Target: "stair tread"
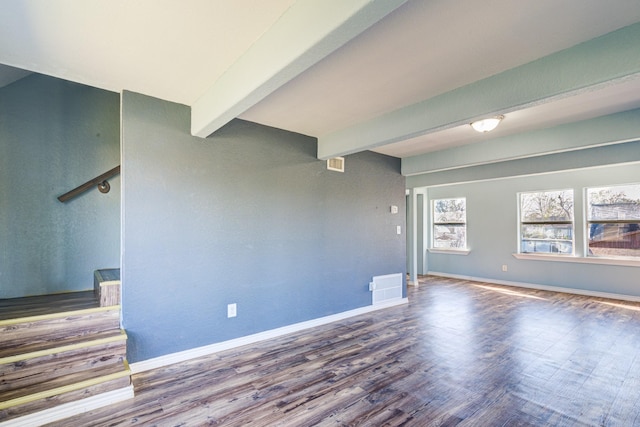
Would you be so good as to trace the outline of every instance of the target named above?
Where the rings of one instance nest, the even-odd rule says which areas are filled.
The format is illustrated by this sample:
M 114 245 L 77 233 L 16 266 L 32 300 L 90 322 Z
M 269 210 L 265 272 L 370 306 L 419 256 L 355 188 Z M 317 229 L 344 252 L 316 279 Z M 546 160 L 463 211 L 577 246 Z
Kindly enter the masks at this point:
M 116 306 L 92 307 L 81 308 L 76 310 L 58 311 L 47 313 L 29 315 L 29 313 L 16 313 L 10 317 L 0 319 L 0 327 L 6 327 L 30 323 L 36 323 L 44 321 L 60 320 L 69 319 L 100 314 L 112 314 L 120 312 L 120 305 L 114 305 Z
M 83 346 L 85 343 L 87 347 L 93 345 L 96 341 L 101 342 L 105 340 L 116 340 L 121 339 L 125 340 L 127 337 L 123 329 L 113 329 L 81 336 L 71 336 L 55 340 L 39 342 L 30 342 L 27 344 L 19 346 L 3 346 L 0 337 L 0 364 L 6 363 L 10 363 L 27 358 L 35 357 L 39 353 L 53 353 L 57 349 L 61 349 L 60 352 L 65 350 L 60 348 L 72 346 Z
M 104 366 L 55 378 L 41 383 L 24 387 L 14 390 L 7 390 L 0 393 L 0 407 L 5 407 L 10 406 L 11 400 L 23 398 L 27 396 L 34 395 L 60 388 L 70 386 L 84 382 L 110 376 L 114 374 L 130 375 L 130 371 L 126 361 L 119 361 L 119 362 Z
M 126 344 L 127 336 L 120 323 L 120 305 L 101 306 L 94 290 L 67 294 L 11 299 L 0 299 L 0 424 L 62 405 L 115 390 L 131 388 L 131 373 L 126 358 Z
M 61 312 L 72 311 L 83 309 L 99 307 L 99 303 L 93 291 L 83 291 L 81 292 L 76 292 L 53 295 L 37 296 L 6 299 L 0 299 L 0 320 L 4 320 L 19 317 L 26 317 L 44 315 Z
M 73 337 L 85 337 L 105 331 L 116 331 L 120 329 L 120 315 L 119 310 L 108 307 L 91 309 L 91 311 L 69 312 L 61 316 L 57 314 L 52 317 L 23 319 L 12 319 L 5 321 L 0 321 L 0 349 L 19 348 L 25 345 L 55 341 Z
M 15 420 L 17 425 L 41 425 L 42 415 L 37 415 L 43 411 L 55 408 L 53 417 L 49 414 L 45 416 L 49 422 L 60 421 L 69 415 L 58 411 L 59 406 L 74 402 L 82 408 L 87 404 L 87 399 L 100 396 L 105 396 L 114 392 L 118 392 L 118 402 L 133 397 L 133 388 L 129 376 L 125 375 L 111 379 L 107 379 L 102 382 L 74 389 L 59 390 L 62 392 L 48 396 L 28 396 L 10 406 L 0 407 L 0 425 L 13 425 L 12 420 Z M 96 401 L 90 404 L 93 409 L 108 405 L 115 402 L 110 398 L 106 400 L 100 399 L 100 404 L 96 405 Z M 32 417 L 28 422 L 27 417 Z

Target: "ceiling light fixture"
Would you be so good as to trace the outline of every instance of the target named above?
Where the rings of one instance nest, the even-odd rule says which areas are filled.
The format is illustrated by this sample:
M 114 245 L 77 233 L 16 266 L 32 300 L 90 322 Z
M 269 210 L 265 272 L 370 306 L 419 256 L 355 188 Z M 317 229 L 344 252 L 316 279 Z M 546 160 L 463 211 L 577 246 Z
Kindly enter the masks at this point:
M 472 122 L 471 124 L 472 128 L 478 132 L 483 133 L 491 131 L 495 129 L 504 117 L 503 115 L 499 115 L 493 117 Z

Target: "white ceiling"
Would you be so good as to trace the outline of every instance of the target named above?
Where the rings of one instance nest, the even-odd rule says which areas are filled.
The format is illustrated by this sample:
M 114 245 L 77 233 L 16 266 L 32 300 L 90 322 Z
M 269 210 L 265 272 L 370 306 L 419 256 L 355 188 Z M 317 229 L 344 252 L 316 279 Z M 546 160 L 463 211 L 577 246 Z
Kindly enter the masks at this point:
M 286 122 L 285 128 L 309 135 L 323 135 L 399 108 L 424 100 L 615 30 L 640 20 L 640 5 L 639 1 L 565 0 L 535 0 L 523 1 L 501 0 L 455 0 L 408 1 L 375 26 L 241 116 L 246 119 L 276 126 Z
M 256 42 L 296 0 L 4 0 L 0 9 L 0 63 L 41 73 L 117 92 L 125 89 L 183 104 L 190 105 L 218 79 L 252 44 Z
M 560 99 L 508 113 L 496 130 L 485 134 L 479 134 L 466 125 L 458 126 L 383 146 L 372 150 L 380 153 L 402 158 L 464 145 L 482 141 L 492 138 L 497 138 L 524 132 L 589 119 L 632 109 L 640 108 L 640 78 L 635 78 L 613 85 L 608 85 L 599 89 Z
M 410 0 L 242 113 L 240 118 L 317 137 L 326 135 L 464 86 L 640 21 L 639 0 L 484 0 Z M 128 90 L 192 106 L 271 29 L 277 28 L 284 15 L 297 3 L 310 10 L 325 7 L 328 0 L 75 0 L 4 0 L 0 12 L 0 64 L 57 77 L 113 91 Z M 628 79 L 565 98 L 554 99 L 531 108 L 509 112 L 494 136 L 501 136 L 640 107 L 640 79 Z M 467 126 L 458 126 L 376 148 L 378 152 L 401 157 L 482 141 L 488 136 L 472 133 Z M 0 87 L 20 77 L 13 68 L 0 67 Z M 302 22 L 298 31 L 306 31 Z

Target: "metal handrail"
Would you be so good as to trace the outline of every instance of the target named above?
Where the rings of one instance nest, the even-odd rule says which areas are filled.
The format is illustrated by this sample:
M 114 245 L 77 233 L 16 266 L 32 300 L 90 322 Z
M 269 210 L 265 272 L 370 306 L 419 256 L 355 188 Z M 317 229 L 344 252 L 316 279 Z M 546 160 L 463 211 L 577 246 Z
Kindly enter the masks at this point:
M 59 202 L 65 202 L 85 192 L 94 187 L 94 186 L 98 188 L 100 192 L 105 193 L 109 192 L 110 186 L 107 180 L 112 177 L 120 173 L 120 164 L 112 169 L 92 179 L 68 192 L 58 197 Z

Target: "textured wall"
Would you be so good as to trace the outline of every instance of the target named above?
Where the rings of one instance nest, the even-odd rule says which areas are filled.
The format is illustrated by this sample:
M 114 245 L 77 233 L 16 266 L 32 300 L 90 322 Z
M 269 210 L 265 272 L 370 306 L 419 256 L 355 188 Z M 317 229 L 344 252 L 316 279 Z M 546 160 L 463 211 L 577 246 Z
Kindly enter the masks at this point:
M 119 164 L 119 95 L 49 77 L 34 74 L 0 89 L 0 298 L 92 289 L 94 269 L 119 266 L 120 248 L 120 203 L 119 176 L 110 181 L 112 189 L 107 195 L 94 190 L 65 204 L 60 203 L 56 197 Z
M 316 160 L 316 139 L 236 119 L 207 140 L 189 136 L 189 108 L 125 91 L 123 95 L 123 321 L 129 337 L 129 361 L 134 362 L 349 310 L 372 304 L 368 284 L 373 276 L 405 271 L 405 234 L 404 183 L 398 159 L 367 152 L 347 157 L 345 173 L 326 171 L 325 162 Z M 226 310 L 228 303 L 237 303 L 238 317 L 227 319 Z M 400 206 L 399 214 L 391 215 L 390 205 Z M 396 225 L 402 226 L 403 234 L 396 235 Z

